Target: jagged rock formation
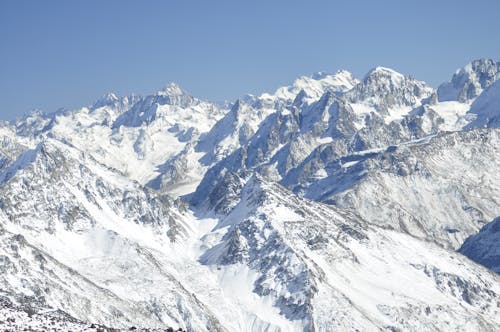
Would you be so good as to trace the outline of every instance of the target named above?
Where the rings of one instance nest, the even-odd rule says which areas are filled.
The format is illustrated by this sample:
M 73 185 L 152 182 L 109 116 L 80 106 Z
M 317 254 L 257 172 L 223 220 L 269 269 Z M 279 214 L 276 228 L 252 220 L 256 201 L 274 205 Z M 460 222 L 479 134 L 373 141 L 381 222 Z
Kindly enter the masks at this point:
M 490 318 L 475 317 L 474 311 L 467 313 L 458 305 L 451 303 L 465 300 L 469 305 L 482 307 L 494 317 L 498 309 L 498 295 L 491 292 L 490 286 L 498 287 L 498 279 L 496 275 L 481 272 L 460 255 L 428 242 L 419 240 L 386 228 L 370 226 L 369 222 L 350 212 L 299 198 L 278 185 L 269 183 L 258 176 L 252 176 L 242 184 L 239 202 L 215 228 L 215 232 L 223 231 L 221 241 L 201 256 L 201 263 L 222 266 L 225 275 L 229 269 L 232 275 L 251 275 L 253 291 L 261 296 L 269 298 L 280 311 L 281 315 L 300 325 L 293 328 L 303 330 L 342 330 L 433 329 L 460 328 L 468 324 L 467 328 L 491 329 Z M 480 275 L 492 279 L 484 284 L 476 278 Z M 417 292 L 408 291 L 417 280 L 419 284 Z M 429 307 L 428 296 L 438 300 Z M 374 286 L 382 284 L 390 285 L 388 290 Z M 483 304 L 483 299 L 491 298 L 488 304 Z M 440 316 L 439 312 L 447 312 L 446 317 Z M 460 317 L 470 317 L 462 322 Z M 244 296 L 238 292 L 232 296 Z M 453 265 L 457 270 L 449 270 Z
M 490 59 L 481 59 L 473 61 L 463 68 L 458 70 L 453 76 L 450 82 L 445 83 L 440 86 L 437 91 L 439 101 L 453 101 L 466 102 L 480 95 L 482 91 L 498 79 L 498 75 L 500 71 L 500 63 Z

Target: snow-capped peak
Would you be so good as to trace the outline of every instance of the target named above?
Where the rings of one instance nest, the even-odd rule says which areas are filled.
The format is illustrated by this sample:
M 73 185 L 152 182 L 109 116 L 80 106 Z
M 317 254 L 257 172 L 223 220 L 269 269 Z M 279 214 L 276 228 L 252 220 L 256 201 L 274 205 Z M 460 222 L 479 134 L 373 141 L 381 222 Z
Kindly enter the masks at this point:
M 457 70 L 450 81 L 443 84 L 437 89 L 439 101 L 453 101 L 466 102 L 475 98 L 485 89 L 494 83 L 500 76 L 500 63 L 490 59 L 479 59 L 473 61 L 462 68 Z
M 356 103 L 363 103 L 381 109 L 388 109 L 396 107 L 413 107 L 421 103 L 423 99 L 430 97 L 434 93 L 433 89 L 429 87 L 423 82 L 416 80 L 410 76 L 406 76 L 394 70 L 383 67 L 376 67 L 368 72 L 360 83 L 347 93 L 350 101 Z
M 333 74 L 329 74 L 324 72 L 317 72 L 310 76 L 301 76 L 294 81 L 292 85 L 278 88 L 274 94 L 265 93 L 261 95 L 261 99 L 269 99 L 273 100 L 277 99 L 290 100 L 294 100 L 301 91 L 304 91 L 305 95 L 309 97 L 310 101 L 319 99 L 325 92 L 330 91 L 337 93 L 343 93 L 353 88 L 359 81 L 349 72 L 345 70 L 340 70 Z
M 115 104 L 119 99 L 116 94 L 112 93 L 113 92 L 109 92 L 105 94 L 95 102 L 94 103 L 91 108 L 94 109 L 100 108 L 101 107 Z
M 392 69 L 385 67 L 383 67 L 379 66 L 372 69 L 366 74 L 363 80 L 365 82 L 369 81 L 370 80 L 379 80 L 383 78 L 389 79 L 394 85 L 400 85 L 405 78 L 405 76 L 404 75 Z
M 138 330 L 179 326 L 190 331 L 472 330 L 500 330 L 499 277 L 449 249 L 459 247 L 468 236 L 477 232 L 486 221 L 495 220 L 461 251 L 498 272 L 489 262 L 498 257 L 499 209 L 498 198 L 500 147 L 500 81 L 487 83 L 498 77 L 498 62 L 483 60 L 471 63 L 456 74 L 456 82 L 465 82 L 465 96 L 482 90 L 481 95 L 467 102 L 437 102 L 435 91 L 419 81 L 383 66 L 372 69 L 360 82 L 345 70 L 302 77 L 272 94 L 246 97 L 222 106 L 192 97 L 173 82 L 158 92 L 142 97 L 120 97 L 109 93 L 96 102 L 97 106 L 50 114 L 34 114 L 10 125 L 0 125 L 0 330 L 14 328 L 12 309 L 27 305 L 29 310 L 59 309 L 62 314 L 116 328 L 128 328 L 133 323 Z M 4 296 L 16 306 L 2 306 Z M 465 130 L 467 124 L 483 129 Z M 167 194 L 182 197 L 174 202 Z
M 117 95 L 111 92 L 107 92 L 103 97 L 98 100 L 102 101 L 113 102 L 118 100 L 118 99 Z
M 173 82 L 168 83 L 163 89 L 157 92 L 157 95 L 162 96 L 179 96 L 187 94 L 179 85 Z

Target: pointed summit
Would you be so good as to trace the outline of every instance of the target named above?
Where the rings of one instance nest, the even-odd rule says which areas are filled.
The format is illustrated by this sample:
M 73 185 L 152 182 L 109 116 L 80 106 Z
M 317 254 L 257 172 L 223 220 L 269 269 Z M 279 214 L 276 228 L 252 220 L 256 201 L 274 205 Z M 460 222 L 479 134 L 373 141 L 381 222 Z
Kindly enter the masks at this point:
M 466 102 L 476 97 L 485 89 L 494 83 L 500 76 L 500 62 L 496 62 L 491 59 L 479 59 L 473 61 L 462 68 L 456 71 L 451 80 L 441 85 L 437 90 L 439 101 L 453 101 Z
M 179 85 L 173 82 L 171 82 L 167 84 L 162 90 L 158 91 L 157 95 L 162 96 L 179 96 L 187 94 Z
M 95 102 L 94 103 L 91 107 L 92 109 L 96 109 L 102 107 L 112 105 L 116 103 L 120 99 L 114 93 L 110 92 L 109 92 L 105 94 Z
M 187 92 L 181 88 L 178 84 L 172 82 L 167 84 L 163 89 L 159 91 L 153 96 L 148 97 L 149 101 L 161 105 L 170 105 L 186 108 L 191 106 L 201 101 L 192 96 Z

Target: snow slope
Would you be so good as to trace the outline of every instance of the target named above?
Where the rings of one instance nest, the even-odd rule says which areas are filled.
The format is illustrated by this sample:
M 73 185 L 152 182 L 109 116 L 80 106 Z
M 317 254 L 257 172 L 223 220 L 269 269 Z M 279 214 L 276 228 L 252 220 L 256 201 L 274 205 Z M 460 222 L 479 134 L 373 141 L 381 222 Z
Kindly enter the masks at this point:
M 370 151 L 336 159 L 324 164 L 325 174 L 320 178 L 313 176 L 288 179 L 285 183 L 293 188 L 299 194 L 315 200 L 324 201 L 339 207 L 352 209 L 368 220 L 441 244 L 447 247 L 458 249 L 465 239 L 478 231 L 480 227 L 500 213 L 500 198 L 497 188 L 499 182 L 500 158 L 500 133 L 497 129 L 445 133 L 429 139 L 391 147 L 387 149 Z
M 472 104 L 468 114 L 475 117 L 473 121 L 466 128 L 483 127 L 500 127 L 500 81 L 496 81 L 483 92 Z
M 165 270 L 150 251 L 172 247 L 191 233 L 191 220 L 182 212 L 184 208 L 167 197 L 159 195 L 99 164 L 83 153 L 58 141 L 49 140 L 38 145 L 35 150 L 29 150 L 16 161 L 15 166 L 3 173 L 1 208 L 2 241 L 1 250 L 4 272 L 0 277 L 2 281 L 2 292 L 16 303 L 23 303 L 27 300 L 61 310 L 78 319 L 118 327 L 134 325 L 146 327 L 177 326 L 193 329 L 210 329 L 218 324 L 211 314 L 169 271 Z M 142 293 L 142 289 L 153 282 L 163 285 Z
M 151 182 L 151 187 L 158 188 L 163 184 L 167 191 L 177 194 L 190 192 L 203 173 L 205 168 L 196 161 L 201 157 L 194 150 L 194 146 L 201 134 L 209 130 L 216 120 L 220 119 L 226 111 L 215 104 L 199 100 L 191 96 L 174 84 L 170 84 L 165 89 L 146 97 L 135 96 L 119 98 L 112 94 L 104 96 L 90 107 L 85 107 L 79 110 L 59 112 L 52 114 L 35 114 L 19 121 L 16 125 L 19 134 L 41 140 L 47 137 L 55 138 L 73 145 L 91 155 L 101 163 L 119 170 L 132 179 L 144 184 Z
M 497 217 L 484 226 L 478 233 L 471 236 L 464 242 L 459 251 L 460 252 L 468 257 L 472 260 L 481 264 L 489 268 L 497 273 L 500 273 L 500 249 L 498 245 L 500 237 L 500 218 Z
M 114 327 L 138 326 L 152 328 L 175 326 L 197 331 L 216 331 L 235 330 L 248 331 L 367 330 L 382 330 L 391 328 L 444 330 L 445 326 L 495 330 L 498 326 L 498 277 L 455 253 L 395 231 L 372 226 L 356 214 L 300 198 L 282 187 L 255 175 L 238 182 L 239 190 L 227 215 L 214 219 L 197 211 L 197 218 L 180 204 L 145 189 L 72 147 L 54 140 L 49 140 L 26 152 L 3 174 L 1 222 L 2 294 L 18 305 L 29 304 L 37 310 L 60 310 L 75 318 Z M 410 283 L 415 290 L 408 292 Z
M 474 98 L 480 95 L 482 91 L 498 79 L 500 70 L 500 63 L 490 59 L 479 59 L 473 61 L 457 71 L 449 82 L 443 83 L 437 90 L 439 101 L 454 101 L 465 102 Z
M 254 174 L 242 185 L 239 202 L 219 223 L 214 230 L 223 232 L 220 242 L 205 252 L 201 261 L 206 264 L 219 266 L 223 274 L 236 269 L 239 275 L 253 275 L 251 289 L 278 307 L 282 315 L 298 325 L 292 330 L 380 330 L 401 329 L 405 330 L 494 329 L 498 327 L 498 276 L 472 263 L 461 255 L 396 231 L 374 226 L 350 212 L 299 198 L 279 185 L 269 183 Z M 239 292 L 233 295 L 243 299 L 244 295 Z

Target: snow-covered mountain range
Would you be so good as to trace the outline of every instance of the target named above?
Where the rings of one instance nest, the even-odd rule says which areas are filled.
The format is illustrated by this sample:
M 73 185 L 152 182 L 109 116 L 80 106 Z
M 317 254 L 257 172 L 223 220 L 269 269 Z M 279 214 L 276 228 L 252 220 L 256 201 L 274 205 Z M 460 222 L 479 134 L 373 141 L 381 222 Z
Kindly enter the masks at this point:
M 0 126 L 0 310 L 0 327 L 13 328 L 24 325 L 41 330 L 52 321 L 59 330 L 128 328 L 156 329 L 179 328 L 191 331 L 279 331 L 468 330 L 495 331 L 500 329 L 500 230 L 500 62 L 484 59 L 467 64 L 436 90 L 410 76 L 380 66 L 359 80 L 345 70 L 299 78 L 290 85 L 259 96 L 248 95 L 232 103 L 221 104 L 197 99 L 172 83 L 151 96 L 117 96 L 111 92 L 87 107 L 50 113 L 36 112 Z

